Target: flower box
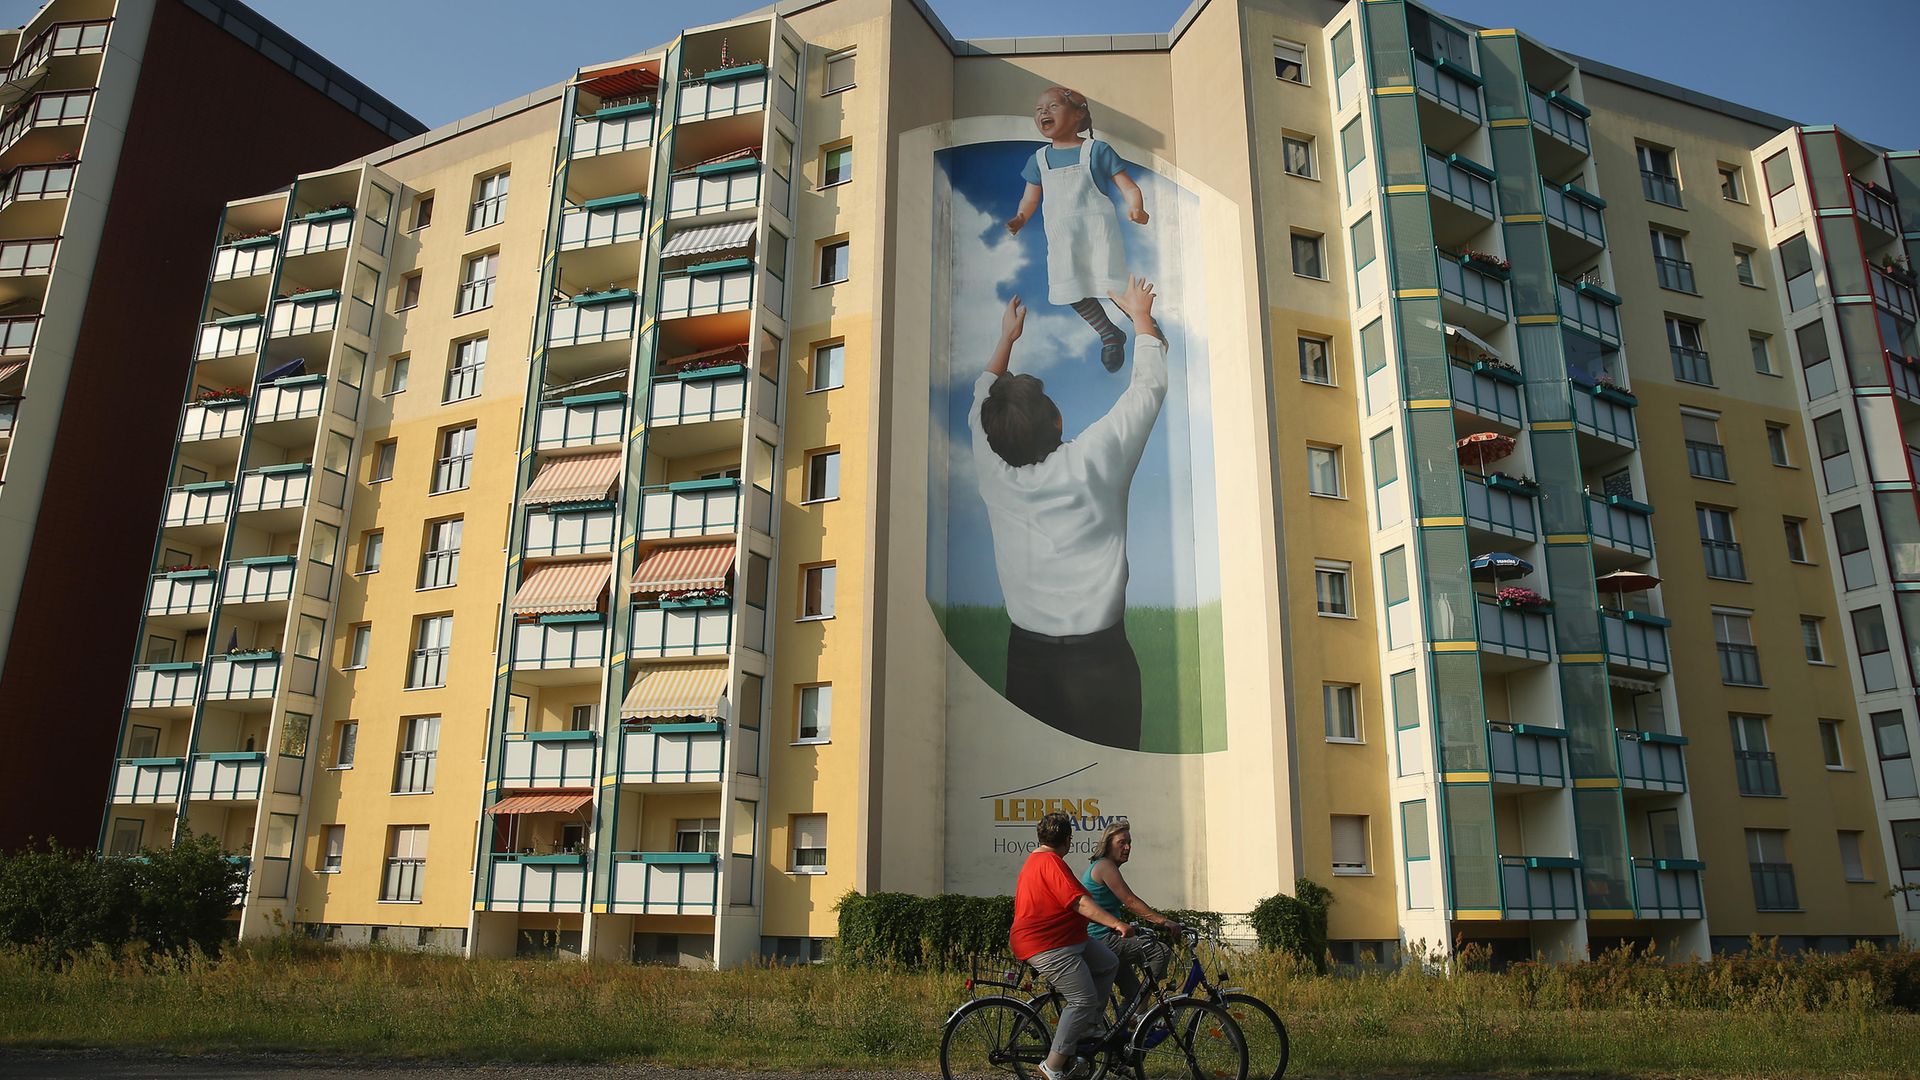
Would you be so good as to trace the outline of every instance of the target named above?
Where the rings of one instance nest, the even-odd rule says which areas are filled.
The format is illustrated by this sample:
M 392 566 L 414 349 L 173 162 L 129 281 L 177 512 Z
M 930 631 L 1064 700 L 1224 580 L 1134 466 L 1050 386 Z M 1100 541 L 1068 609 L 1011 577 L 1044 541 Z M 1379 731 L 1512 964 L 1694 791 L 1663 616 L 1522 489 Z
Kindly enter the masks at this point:
M 650 98 L 639 101 L 603 107 L 590 115 L 595 118 L 603 119 L 651 112 L 655 106 L 654 100 Z
M 1538 483 L 1530 478 L 1510 476 L 1502 473 L 1493 473 L 1487 477 L 1486 484 L 1490 489 L 1505 491 L 1522 497 L 1533 498 L 1537 496 L 1539 489 Z
M 1503 599 L 1497 601 L 1498 607 L 1534 613 L 1547 613 L 1553 610 L 1552 602 L 1543 600 L 1532 602 L 1512 601 Z
M 765 73 L 767 69 L 764 63 L 755 63 L 729 66 L 709 71 L 699 80 L 711 84 L 741 79 Z
M 733 362 L 718 363 L 714 364 L 698 362 L 681 368 L 674 373 L 679 380 L 686 381 L 721 378 L 741 373 L 745 370 L 743 365 Z
M 633 290 L 621 288 L 598 292 L 590 292 L 576 295 L 571 298 L 572 303 L 577 307 L 581 307 L 632 299 L 634 295 Z
M 231 662 L 253 661 L 277 658 L 279 654 L 277 650 L 269 648 L 261 649 L 245 649 L 230 651 L 226 654 L 226 659 Z
M 1455 257 L 1463 266 L 1470 267 L 1482 273 L 1504 280 L 1509 280 L 1511 269 L 1511 262 L 1489 253 L 1468 248 L 1455 253 Z
M 1499 361 L 1477 361 L 1470 367 L 1474 373 L 1486 375 L 1498 381 L 1515 386 L 1523 386 L 1525 381 L 1524 376 L 1515 366 Z

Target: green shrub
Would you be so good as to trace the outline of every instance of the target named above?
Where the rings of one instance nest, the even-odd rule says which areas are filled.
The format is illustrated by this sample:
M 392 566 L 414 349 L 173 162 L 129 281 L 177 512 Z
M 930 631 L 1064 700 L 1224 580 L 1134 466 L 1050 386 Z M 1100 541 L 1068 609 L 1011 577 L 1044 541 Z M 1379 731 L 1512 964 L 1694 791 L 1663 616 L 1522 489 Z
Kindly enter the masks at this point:
M 52 846 L 0 855 L 0 943 L 20 947 L 41 964 L 60 964 L 99 945 L 116 952 L 138 942 L 153 954 L 216 953 L 227 936 L 228 917 L 245 883 L 245 869 L 228 859 L 211 836 L 188 836 L 169 848 L 150 851 L 137 858 L 106 857 Z
M 866 896 L 850 891 L 836 903 L 839 921 L 835 960 L 856 966 L 932 967 L 938 969 L 957 969 L 965 966 L 973 955 L 1005 949 L 1012 922 L 1013 901 L 1010 896 L 978 897 L 955 894 L 921 897 L 903 893 L 877 893 Z
M 1317 972 L 1325 973 L 1328 941 L 1327 907 L 1332 903 L 1331 891 L 1304 877 L 1296 879 L 1296 892 L 1292 897 L 1282 894 L 1262 899 L 1248 916 L 1261 949 L 1285 952 L 1313 964 Z

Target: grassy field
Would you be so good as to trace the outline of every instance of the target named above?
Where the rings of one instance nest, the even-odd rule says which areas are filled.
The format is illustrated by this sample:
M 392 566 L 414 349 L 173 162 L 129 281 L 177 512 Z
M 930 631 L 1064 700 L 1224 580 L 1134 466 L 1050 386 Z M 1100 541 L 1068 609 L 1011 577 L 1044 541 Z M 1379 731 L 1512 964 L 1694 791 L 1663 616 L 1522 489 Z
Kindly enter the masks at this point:
M 1226 749 L 1221 611 L 1218 601 L 1192 608 L 1128 607 L 1124 625 L 1142 672 L 1142 751 L 1161 753 L 1190 753 Z M 1003 607 L 980 605 L 935 606 L 935 615 L 956 653 L 992 688 L 1004 694 L 1007 643 L 1010 621 Z
M 295 1051 L 324 1055 L 506 1061 L 648 1061 L 668 1065 L 762 1069 L 798 1067 L 933 1070 L 942 1018 L 967 995 L 958 976 L 813 967 L 700 972 L 548 961 L 474 961 L 391 952 L 279 947 L 245 948 L 224 961 L 146 965 L 96 957 L 60 973 L 35 968 L 17 955 L 0 955 L 0 1046 L 116 1049 L 125 1052 Z M 1293 1030 L 1294 1076 L 1374 1074 L 1603 1074 L 1638 1077 L 1909 1077 L 1920 1075 L 1920 1016 L 1879 1008 L 1865 982 L 1814 991 L 1785 978 L 1747 993 L 1737 1008 L 1701 1009 L 1653 992 L 1619 990 L 1615 1008 L 1577 1007 L 1581 995 L 1542 976 L 1464 974 L 1451 978 L 1404 974 L 1332 979 L 1302 976 L 1285 962 L 1252 958 L 1238 980 L 1277 1006 Z

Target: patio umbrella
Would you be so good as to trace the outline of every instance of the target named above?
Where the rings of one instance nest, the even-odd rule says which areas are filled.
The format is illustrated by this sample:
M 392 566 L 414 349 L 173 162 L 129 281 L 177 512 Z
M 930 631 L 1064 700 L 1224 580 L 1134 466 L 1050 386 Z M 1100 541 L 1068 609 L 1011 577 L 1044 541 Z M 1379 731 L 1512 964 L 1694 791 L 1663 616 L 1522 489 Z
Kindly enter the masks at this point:
M 1487 460 L 1498 460 L 1511 454 L 1516 446 L 1515 438 L 1495 432 L 1477 432 L 1461 438 L 1456 443 L 1457 455 L 1463 465 L 1471 461 L 1484 473 Z
M 237 634 L 237 627 L 231 633 L 226 652 L 231 653 L 239 651 L 239 646 Z
M 1596 587 L 1600 592 L 1614 594 L 1616 607 L 1624 605 L 1624 595 L 1629 592 L 1639 592 L 1648 590 L 1660 584 L 1662 580 L 1647 573 L 1625 570 L 1620 570 L 1596 577 Z
M 1490 580 L 1497 584 L 1504 574 L 1519 576 L 1531 573 L 1534 569 L 1533 563 L 1507 552 L 1495 552 L 1473 557 L 1469 563 L 1471 575 L 1477 580 Z
M 262 375 L 259 382 L 262 386 L 282 378 L 289 377 L 304 373 L 305 357 L 298 357 L 274 368 Z
M 1449 337 L 1458 339 L 1474 350 L 1484 355 L 1475 359 L 1490 359 L 1496 361 L 1502 360 L 1499 352 L 1482 338 L 1462 327 L 1447 323 L 1444 333 Z

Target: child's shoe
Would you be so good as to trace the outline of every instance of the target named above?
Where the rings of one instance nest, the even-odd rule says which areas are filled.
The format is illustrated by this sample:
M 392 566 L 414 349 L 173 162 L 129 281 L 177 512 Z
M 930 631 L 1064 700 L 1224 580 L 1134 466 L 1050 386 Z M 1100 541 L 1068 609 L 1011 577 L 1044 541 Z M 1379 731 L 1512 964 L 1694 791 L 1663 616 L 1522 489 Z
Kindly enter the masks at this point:
M 1125 346 L 1124 337 L 1117 341 L 1109 341 L 1103 340 L 1100 353 L 1101 363 L 1108 373 L 1118 372 L 1125 362 Z

